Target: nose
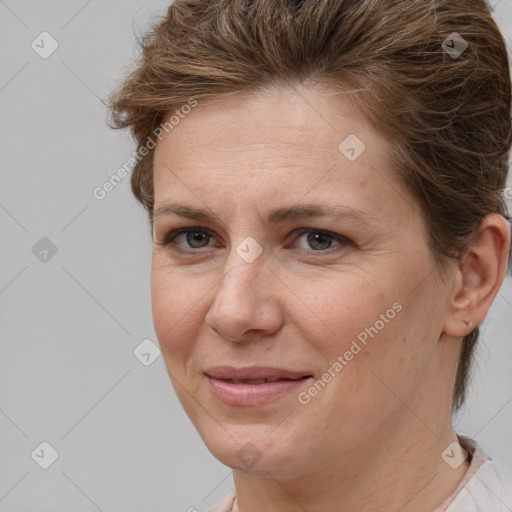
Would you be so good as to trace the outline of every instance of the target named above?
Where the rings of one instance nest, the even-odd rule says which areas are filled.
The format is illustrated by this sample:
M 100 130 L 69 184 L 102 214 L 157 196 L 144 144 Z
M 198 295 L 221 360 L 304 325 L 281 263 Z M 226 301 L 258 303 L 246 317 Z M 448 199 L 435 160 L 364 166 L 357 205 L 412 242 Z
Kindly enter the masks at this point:
M 214 298 L 204 322 L 221 337 L 234 342 L 243 342 L 256 333 L 260 336 L 272 334 L 279 330 L 282 324 L 282 315 L 279 299 L 279 279 L 267 268 L 263 252 L 255 261 L 248 263 L 241 258 L 233 249 L 233 253 L 226 261 L 224 276 L 217 285 Z

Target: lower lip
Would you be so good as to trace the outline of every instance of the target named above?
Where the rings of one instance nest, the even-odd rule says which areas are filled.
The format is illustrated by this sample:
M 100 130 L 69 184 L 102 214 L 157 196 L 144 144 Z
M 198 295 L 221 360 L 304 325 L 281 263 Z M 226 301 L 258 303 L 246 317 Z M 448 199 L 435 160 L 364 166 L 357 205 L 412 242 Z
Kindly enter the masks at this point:
M 265 404 L 294 391 L 296 392 L 310 380 L 311 377 L 294 380 L 287 380 L 257 384 L 238 384 L 207 376 L 209 381 L 212 392 L 221 402 L 231 406 L 248 406 Z

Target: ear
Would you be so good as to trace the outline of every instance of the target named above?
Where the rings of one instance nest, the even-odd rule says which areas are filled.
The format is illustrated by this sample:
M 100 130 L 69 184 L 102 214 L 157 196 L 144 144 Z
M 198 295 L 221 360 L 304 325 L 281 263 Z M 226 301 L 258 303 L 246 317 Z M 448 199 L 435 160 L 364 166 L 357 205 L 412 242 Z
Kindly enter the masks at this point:
M 444 332 L 450 336 L 462 337 L 468 334 L 483 321 L 504 280 L 507 269 L 511 238 L 509 222 L 503 216 L 496 214 L 490 214 L 484 218 L 475 239 L 468 248 L 465 258 L 456 271 L 453 288 L 450 312 L 444 322 Z M 472 325 L 467 325 L 468 320 Z

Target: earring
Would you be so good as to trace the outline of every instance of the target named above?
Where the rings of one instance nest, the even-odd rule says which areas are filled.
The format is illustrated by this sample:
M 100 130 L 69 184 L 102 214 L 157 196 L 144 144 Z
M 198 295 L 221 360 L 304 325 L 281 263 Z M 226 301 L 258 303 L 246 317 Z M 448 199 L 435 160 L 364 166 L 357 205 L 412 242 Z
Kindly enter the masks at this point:
M 466 319 L 465 321 L 464 319 L 465 324 L 468 326 L 472 326 L 472 322 L 471 321 Z

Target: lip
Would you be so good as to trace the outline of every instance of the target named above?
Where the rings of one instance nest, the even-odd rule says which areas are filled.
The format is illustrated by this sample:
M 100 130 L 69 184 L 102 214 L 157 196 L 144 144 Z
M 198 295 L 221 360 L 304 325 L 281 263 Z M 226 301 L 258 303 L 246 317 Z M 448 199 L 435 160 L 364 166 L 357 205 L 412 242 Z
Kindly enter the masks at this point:
M 286 379 L 297 379 L 311 375 L 306 371 L 302 372 L 294 370 L 284 369 L 273 367 L 254 366 L 237 368 L 229 366 L 215 366 L 205 371 L 205 374 L 216 379 L 246 380 L 251 379 L 277 379 L 281 378 Z
M 285 369 L 255 366 L 242 368 L 237 368 L 226 366 L 218 366 L 209 369 L 205 373 L 209 381 L 210 389 L 215 397 L 227 405 L 239 407 L 261 405 L 275 400 L 301 388 L 312 378 L 311 374 Z M 255 383 L 231 382 L 246 380 L 257 380 L 260 379 L 273 379 L 275 382 Z

